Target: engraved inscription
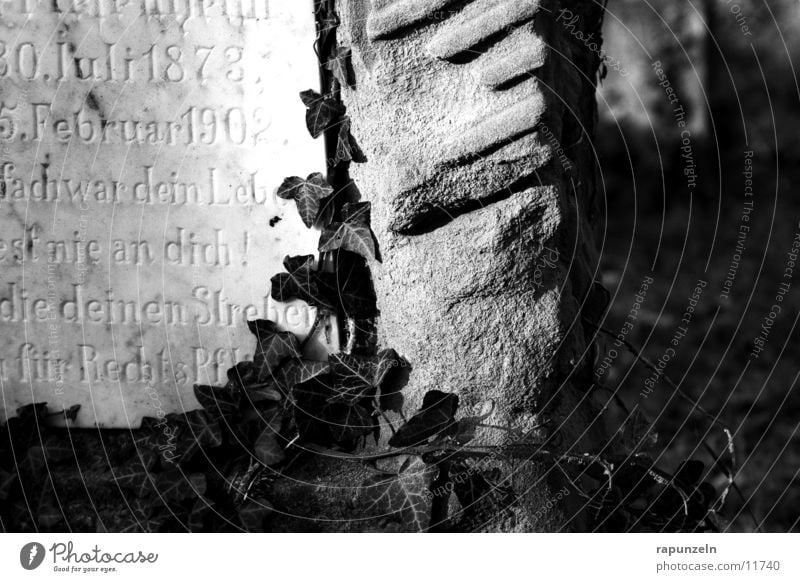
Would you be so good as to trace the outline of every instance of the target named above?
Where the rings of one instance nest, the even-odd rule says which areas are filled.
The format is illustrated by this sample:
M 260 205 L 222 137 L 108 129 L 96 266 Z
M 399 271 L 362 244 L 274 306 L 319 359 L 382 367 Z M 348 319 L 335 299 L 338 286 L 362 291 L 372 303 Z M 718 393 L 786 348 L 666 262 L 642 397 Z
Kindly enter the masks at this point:
M 266 317 L 303 337 L 310 331 L 317 313 L 302 302 L 279 304 L 269 298 L 269 277 L 282 269 L 284 255 L 315 253 L 317 234 L 305 228 L 292 205 L 274 195 L 284 176 L 318 171 L 325 160 L 321 140 L 313 141 L 304 128 L 304 107 L 296 94 L 318 84 L 312 0 L 0 0 L 0 327 L 0 379 L 5 405 L 0 420 L 34 399 L 55 408 L 82 404 L 78 425 L 135 426 L 143 416 L 152 416 L 152 389 L 167 412 L 196 407 L 192 384 L 225 384 L 227 368 L 254 355 L 247 321 Z M 323 354 L 336 339 L 319 332 L 309 343 L 311 353 Z

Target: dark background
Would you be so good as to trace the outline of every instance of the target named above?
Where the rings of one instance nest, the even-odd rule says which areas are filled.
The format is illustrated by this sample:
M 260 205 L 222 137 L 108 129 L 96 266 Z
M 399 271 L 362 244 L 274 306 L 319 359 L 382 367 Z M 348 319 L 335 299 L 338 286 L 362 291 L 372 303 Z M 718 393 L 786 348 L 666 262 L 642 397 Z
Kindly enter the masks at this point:
M 602 178 L 597 233 L 603 282 L 613 297 L 603 326 L 616 334 L 623 324 L 645 275 L 655 278 L 629 339 L 654 363 L 666 352 L 698 280 L 708 281 L 688 329 L 664 372 L 734 432 L 737 462 L 736 481 L 744 497 L 732 491 L 723 513 L 732 531 L 797 531 L 800 517 L 800 455 L 797 318 L 800 293 L 800 266 L 759 358 L 750 358 L 753 342 L 774 303 L 800 219 L 798 184 L 800 149 L 800 88 L 795 68 L 800 62 L 800 4 L 794 0 L 610 0 L 605 22 L 605 52 L 624 67 L 624 74 L 610 67 L 599 91 L 600 122 L 597 143 Z M 640 394 L 651 371 L 622 349 L 604 383 L 624 396 L 630 406 L 637 402 L 654 423 L 654 433 L 640 445 L 671 470 L 682 460 L 690 457 L 714 463 L 700 445 L 704 439 L 716 450 L 724 449 L 725 436 L 662 380 L 645 399 Z M 652 63 L 659 60 L 687 115 L 698 186 L 689 189 L 681 156 L 681 132 Z M 749 230 L 728 300 L 721 298 L 723 283 L 734 259 L 744 201 L 754 201 Z M 753 197 L 745 198 L 744 151 L 753 151 Z M 712 482 L 722 489 L 725 478 L 718 469 Z

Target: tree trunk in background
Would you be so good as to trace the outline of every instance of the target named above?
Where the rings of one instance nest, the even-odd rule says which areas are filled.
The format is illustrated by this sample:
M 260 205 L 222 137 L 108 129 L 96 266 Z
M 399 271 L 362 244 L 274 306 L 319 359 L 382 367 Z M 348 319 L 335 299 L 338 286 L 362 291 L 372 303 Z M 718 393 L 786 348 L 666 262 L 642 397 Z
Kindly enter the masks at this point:
M 601 38 L 602 8 L 593 2 L 520 0 L 338 0 L 339 44 L 352 48 L 355 86 L 341 90 L 355 137 L 368 161 L 351 167 L 351 176 L 363 199 L 372 202 L 372 223 L 383 262 L 372 267 L 380 312 L 378 335 L 381 347 L 394 348 L 411 363 L 410 382 L 403 392 L 406 418 L 420 407 L 424 393 L 433 389 L 460 395 L 460 415 L 476 414 L 491 401 L 496 405 L 488 423 L 531 432 L 541 438 L 555 435 L 551 445 L 576 454 L 601 448 L 605 439 L 596 411 L 587 402 L 586 393 L 593 379 L 591 331 L 582 325 L 582 309 L 597 272 L 589 221 L 595 196 L 596 170 L 593 142 L 596 119 L 595 84 Z M 513 512 L 483 515 L 466 528 L 496 531 L 539 531 L 580 530 L 587 527 L 577 495 L 555 495 L 565 485 L 558 471 L 545 463 L 517 461 L 507 467 L 520 502 Z M 295 513 L 320 512 L 319 517 L 335 520 L 330 529 L 387 529 L 385 522 L 338 523 L 362 511 L 351 492 L 338 493 L 329 487 L 357 487 L 358 470 L 322 461 L 315 469 L 319 487 L 308 487 Z M 487 431 L 481 444 L 500 444 L 508 433 Z M 297 476 L 308 481 L 312 473 Z
M 704 0 L 691 6 L 678 3 L 669 4 L 663 8 L 668 28 L 664 33 L 658 52 L 668 64 L 668 76 L 675 81 L 680 102 L 688 114 L 687 127 L 692 143 L 692 154 L 698 168 L 704 168 L 702 180 L 703 184 L 698 202 L 708 205 L 719 198 L 720 176 L 716 148 L 722 126 L 714 126 L 715 116 L 718 125 L 721 117 L 714 115 L 714 111 L 719 102 L 718 96 L 723 89 L 718 77 L 725 66 L 719 59 L 717 27 L 717 0 Z M 681 168 L 686 164 L 679 146 L 673 149 L 673 164 Z M 674 112 L 669 110 L 667 121 L 670 126 L 674 125 Z M 684 177 L 677 173 L 679 183 L 676 188 L 683 189 Z
M 665 34 L 663 52 L 672 52 L 671 72 L 679 82 L 680 97 L 689 114 L 688 126 L 693 136 L 699 140 L 707 140 L 711 133 L 711 109 L 713 105 L 713 92 L 716 88 L 712 80 L 720 64 L 715 62 L 714 55 L 718 52 L 715 46 L 716 8 L 716 0 L 704 0 L 693 7 L 674 5 L 669 7 L 672 11 L 668 21 L 672 29 L 670 34 Z

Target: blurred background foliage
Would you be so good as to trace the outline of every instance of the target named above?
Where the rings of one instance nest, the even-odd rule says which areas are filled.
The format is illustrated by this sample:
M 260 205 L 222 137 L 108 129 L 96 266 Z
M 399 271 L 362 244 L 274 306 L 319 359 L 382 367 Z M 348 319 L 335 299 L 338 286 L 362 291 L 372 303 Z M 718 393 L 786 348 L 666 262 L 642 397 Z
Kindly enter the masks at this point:
M 800 227 L 800 85 L 796 69 L 800 62 L 800 2 L 795 0 L 609 0 L 604 30 L 605 53 L 625 67 L 620 71 L 609 68 L 599 90 L 600 121 L 597 144 L 601 176 L 601 217 L 596 226 L 601 252 L 601 278 L 613 298 L 602 326 L 615 333 L 622 329 L 645 275 L 654 279 L 629 339 L 655 362 L 667 351 L 698 280 L 708 281 L 689 328 L 664 371 L 735 432 L 738 483 L 744 496 L 730 494 L 724 513 L 733 531 L 797 531 L 800 514 L 800 450 L 798 381 L 800 346 L 797 322 L 800 305 L 800 266 L 796 267 L 791 287 L 759 358 L 751 358 L 753 343 L 773 304 L 786 267 L 791 244 Z M 644 382 L 653 373 L 621 350 L 604 384 L 641 408 L 653 422 L 658 436 L 649 453 L 673 470 L 683 458 L 713 461 L 698 445 L 704 437 L 719 451 L 725 445 L 721 434 L 661 380 L 651 394 L 642 397 Z M 653 64 L 659 61 L 686 112 L 698 184 L 691 189 L 684 171 L 688 160 L 681 157 L 682 133 Z M 745 201 L 754 203 L 741 261 L 736 264 L 737 237 Z M 753 197 L 745 198 L 745 151 L 753 151 Z M 721 296 L 723 283 L 731 270 L 735 275 L 728 300 Z M 607 355 L 612 343 L 605 340 L 598 359 Z M 721 489 L 725 480 L 717 471 L 716 483 Z

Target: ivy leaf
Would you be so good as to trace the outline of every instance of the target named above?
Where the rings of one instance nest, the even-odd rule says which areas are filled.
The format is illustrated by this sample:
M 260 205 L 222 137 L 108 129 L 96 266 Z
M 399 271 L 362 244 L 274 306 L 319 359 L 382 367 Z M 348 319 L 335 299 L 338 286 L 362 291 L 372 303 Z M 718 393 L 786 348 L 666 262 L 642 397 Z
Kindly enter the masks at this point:
M 313 138 L 318 138 L 324 131 L 330 127 L 344 115 L 345 109 L 343 105 L 335 99 L 327 98 L 312 90 L 308 90 L 300 93 L 300 97 L 307 108 L 306 117 L 306 121 L 308 129 Z
M 158 447 L 158 440 L 161 433 L 156 427 L 161 426 L 168 421 L 150 417 L 144 417 L 141 422 L 140 429 L 135 433 L 134 440 L 134 447 L 138 454 L 142 454 L 143 451 L 149 451 Z
M 217 447 L 222 444 L 222 431 L 218 421 L 210 419 L 207 413 L 203 410 L 194 410 L 175 418 L 179 424 L 180 441 L 178 447 L 181 460 L 189 460 L 199 449 L 208 449 Z M 168 415 L 168 419 L 174 415 Z
M 61 521 L 65 519 L 64 512 L 59 506 L 57 497 L 53 490 L 51 484 L 47 487 L 43 489 L 40 497 L 37 512 L 37 520 L 39 527 L 46 529 L 52 528 Z
M 201 410 L 195 410 L 186 413 L 184 416 L 185 419 L 186 431 L 197 444 L 203 447 L 215 447 L 222 444 L 221 429 L 217 421 L 212 421 L 208 414 Z
M 284 407 L 276 406 L 275 402 L 270 400 L 263 400 L 254 403 L 249 410 L 246 410 L 242 418 L 233 429 L 240 443 L 244 443 L 249 446 L 254 445 L 265 430 L 270 429 L 271 434 L 277 434 L 282 428 L 284 417 Z
M 227 370 L 228 383 L 226 387 L 232 390 L 245 390 L 249 385 L 258 384 L 258 374 L 254 362 L 250 361 L 242 361 Z
M 153 511 L 152 504 L 146 503 L 140 499 L 134 499 L 131 505 L 132 512 L 123 523 L 122 527 L 117 530 L 120 533 L 140 533 L 138 532 L 150 533 L 157 532 L 161 527 L 164 521 L 164 516 L 153 516 Z M 100 520 L 97 521 L 98 528 L 100 528 Z M 106 533 L 101 531 L 97 533 Z
M 647 496 L 655 486 L 657 482 L 651 478 L 648 466 L 642 466 L 635 460 L 620 463 L 614 470 L 612 481 L 615 487 L 626 492 L 630 499 L 636 499 L 642 497 Z M 605 469 L 599 463 L 589 463 L 585 470 L 585 474 L 602 483 L 607 482 L 609 477 Z
M 161 498 L 166 502 L 177 502 L 196 497 L 200 497 L 205 493 L 207 486 L 206 478 L 204 474 L 200 473 L 194 473 L 189 475 L 178 469 L 173 469 L 157 475 L 155 486 Z
M 304 301 L 310 305 L 328 311 L 335 311 L 336 301 L 336 289 L 333 274 L 319 272 L 313 269 L 315 260 L 313 255 L 296 257 L 286 257 L 283 264 L 288 273 L 280 273 L 271 278 L 271 295 L 274 300 L 284 302 L 296 298 Z
M 342 249 L 358 254 L 371 261 L 375 259 L 376 251 L 372 233 L 369 224 L 369 217 L 370 203 L 366 202 L 355 205 L 349 204 L 344 205 L 343 211 L 344 221 L 333 223 L 324 229 L 321 235 L 319 250 L 325 252 Z
M 143 417 L 140 424 L 139 434 L 151 434 L 157 431 L 160 425 L 163 425 L 164 419 L 153 417 Z
M 476 518 L 485 521 L 485 515 L 497 514 L 505 510 L 516 501 L 516 496 L 513 490 L 508 485 L 496 484 L 502 478 L 498 469 L 482 471 L 474 466 L 471 467 L 464 463 L 455 463 L 450 467 L 448 481 L 453 484 L 453 490 L 461 507 L 461 518 L 472 521 Z
M 140 462 L 133 461 L 113 472 L 113 480 L 122 488 L 128 490 L 132 493 L 134 498 L 142 499 L 149 495 L 154 489 L 153 478 Z
M 210 516 L 214 513 L 213 506 L 215 504 L 205 497 L 201 496 L 195 502 L 189 514 L 187 521 L 187 525 L 190 532 L 202 532 L 206 530 L 206 525 Z
M 8 436 L 8 440 L 16 454 L 20 455 L 24 455 L 26 450 L 34 444 L 40 442 L 41 437 L 40 432 L 41 428 L 46 425 L 47 407 L 47 403 L 34 403 L 21 407 L 16 410 L 17 416 L 8 419 L 6 425 L 6 429 L 3 433 Z
M 265 402 L 279 402 L 283 398 L 273 382 L 259 383 L 254 362 L 241 362 L 229 369 L 227 373 L 229 380 L 227 386 L 230 390 L 233 386 L 242 393 L 239 402 L 239 413 L 244 417 L 253 412 L 258 412 Z
M 475 505 L 483 498 L 491 493 L 492 487 L 480 471 L 473 467 L 468 466 L 466 463 L 459 462 L 451 465 L 448 476 L 448 482 L 453 483 L 453 490 L 462 508 L 462 511 L 468 511 L 476 509 Z
M 32 475 L 40 475 L 42 471 L 46 471 L 48 465 L 52 470 L 52 466 L 71 460 L 76 459 L 77 452 L 72 447 L 62 444 L 58 438 L 50 438 L 42 444 L 33 446 L 28 449 L 27 454 L 23 462 L 27 463 Z
M 133 458 L 142 463 L 146 469 L 152 468 L 160 457 L 174 461 L 177 455 L 178 437 L 183 424 L 173 417 L 164 417 L 160 419 L 149 417 L 143 417 L 140 428 L 135 434 L 133 443 L 135 451 Z M 103 455 L 101 461 L 105 467 L 106 460 Z
M 127 518 L 122 527 L 118 531 L 121 533 L 137 533 L 141 532 L 148 533 L 153 533 L 159 531 L 164 522 L 164 516 L 153 516 L 152 504 L 143 502 L 141 499 L 134 499 L 131 504 L 132 512 Z M 101 524 L 98 519 L 98 526 Z
M 21 422 L 36 421 L 36 420 L 41 421 L 46 417 L 48 411 L 46 402 L 41 403 L 32 403 L 16 409 L 17 416 Z
M 256 352 L 253 359 L 256 370 L 258 382 L 265 382 L 273 379 L 273 374 L 283 361 L 289 358 L 297 358 L 301 357 L 300 341 L 293 333 L 280 331 L 274 322 L 267 320 L 248 321 L 249 330 L 257 337 Z
M 676 478 L 678 479 L 690 487 L 695 487 L 701 483 L 705 470 L 705 465 L 702 461 L 696 460 L 688 460 L 681 463 L 676 472 Z
M 377 363 L 374 378 L 374 385 L 380 388 L 390 375 L 393 370 L 403 367 L 408 365 L 407 361 L 403 358 L 393 349 L 386 349 L 379 352 L 377 356 Z
M 274 431 L 280 430 L 282 424 L 283 412 L 282 407 L 277 406 L 277 402 L 274 398 L 282 399 L 278 391 L 271 387 L 258 390 L 252 395 L 257 399 L 250 400 L 250 394 L 243 400 L 242 413 L 241 417 L 232 428 L 241 443 L 254 444 L 266 426 L 273 426 Z
M 234 504 L 238 505 L 244 501 L 255 477 L 255 476 L 264 469 L 258 464 L 243 459 L 234 464 L 224 477 L 224 486 Z
M 457 421 L 453 430 L 453 437 L 457 444 L 464 445 L 468 443 L 474 439 L 476 435 L 477 429 L 481 421 L 478 417 L 469 417 Z
M 338 133 L 336 153 L 334 161 L 335 164 L 342 163 L 346 163 L 352 161 L 358 163 L 365 163 L 367 159 L 351 132 L 351 122 L 349 117 L 345 117 L 341 122 Z
M 74 422 L 76 421 L 78 413 L 81 409 L 81 405 L 76 404 L 63 411 L 66 420 Z
M 343 444 L 352 443 L 375 430 L 376 420 L 367 409 L 358 404 L 350 405 L 338 402 L 329 404 L 321 411 L 321 417 L 326 424 L 335 443 Z
M 379 401 L 380 410 L 391 410 L 397 412 L 402 411 L 403 399 L 402 391 L 410 379 L 411 367 L 408 361 L 403 358 L 393 349 L 386 349 L 378 353 L 377 358 L 378 362 L 376 372 L 375 383 L 380 392 Z
M 301 359 L 293 359 L 285 362 L 277 374 L 277 381 L 284 393 L 289 394 L 294 387 L 330 372 L 330 364 L 325 362 Z
M 7 420 L 4 430 L 0 430 L 0 439 L 6 441 L 0 451 L 5 454 L 7 450 L 13 450 L 16 455 L 25 455 L 28 448 L 40 440 L 39 427 L 36 422 L 30 421 L 24 421 L 17 417 L 12 417 Z
M 153 469 L 157 464 L 159 457 L 155 450 L 149 449 L 143 449 L 135 452 L 131 458 L 139 461 L 147 470 Z M 104 463 L 101 467 L 106 468 L 107 464 Z
M 365 226 L 369 226 L 371 221 L 371 202 L 361 202 L 359 203 L 348 203 L 343 205 L 341 212 L 343 221 L 355 224 L 359 224 Z
M 351 87 L 350 62 L 352 51 L 349 47 L 341 46 L 337 46 L 333 54 L 332 58 L 325 63 L 325 68 L 330 71 L 343 87 Z
M 393 370 L 404 365 L 405 361 L 393 350 L 383 350 L 377 356 L 371 357 L 358 356 L 342 353 L 329 355 L 330 368 L 333 379 L 333 394 L 329 398 L 329 402 L 344 402 L 350 404 L 356 404 L 364 398 L 370 398 L 379 394 L 383 395 L 383 388 Z
M 7 471 L 0 469 L 0 501 L 5 501 L 8 499 L 10 490 L 15 483 L 17 479 L 17 475 L 15 472 Z
M 204 385 L 194 385 L 194 394 L 201 406 L 213 417 L 233 418 L 238 414 L 239 406 L 239 396 L 229 389 Z
M 258 498 L 249 500 L 239 508 L 238 514 L 244 528 L 249 532 L 255 533 L 264 532 L 264 521 L 273 511 L 273 507 L 268 501 Z
M 276 389 L 275 385 L 265 385 L 265 386 L 253 389 L 247 392 L 245 396 L 247 402 L 251 404 L 268 401 L 271 402 L 280 402 L 283 398 L 280 392 Z
M 494 401 L 492 401 L 490 410 L 483 414 L 476 416 L 462 418 L 457 421 L 453 429 L 453 438 L 458 444 L 463 445 L 475 438 L 478 427 L 483 424 L 485 420 L 491 416 L 494 411 Z
M 456 394 L 445 393 L 437 390 L 431 390 L 426 393 L 423 399 L 422 408 L 403 426 L 393 436 L 387 443 L 393 447 L 405 447 L 416 446 L 427 442 L 429 438 L 440 434 L 453 427 L 455 414 L 458 406 L 459 400 Z
M 309 228 L 313 227 L 319 216 L 322 200 L 333 194 L 333 189 L 327 182 L 321 173 L 313 173 L 305 180 L 299 177 L 291 177 L 286 179 L 277 190 L 277 196 L 286 200 L 294 200 L 300 215 L 305 225 Z
M 276 433 L 272 428 L 268 427 L 261 434 L 256 441 L 254 447 L 254 455 L 263 465 L 268 466 L 274 465 L 279 463 L 285 459 L 285 454 L 276 437 Z
M 329 355 L 329 359 L 334 376 L 333 395 L 329 398 L 329 402 L 344 402 L 348 404 L 355 404 L 367 396 L 371 396 L 375 389 L 374 381 L 377 365 L 375 361 L 369 358 L 359 357 L 343 353 Z
M 21 464 L 26 470 L 25 472 L 31 475 L 41 475 L 45 469 L 46 461 L 44 452 L 39 444 L 31 447 L 27 450 L 26 455 Z
M 324 377 L 320 376 L 304 384 L 296 386 L 293 392 L 295 403 L 293 410 L 295 423 L 303 440 L 326 446 L 337 444 L 346 448 L 355 445 L 359 439 L 375 431 L 377 424 L 377 419 L 371 415 L 371 411 L 359 404 L 352 405 L 342 402 L 330 402 L 333 392 L 329 383 L 321 381 Z
M 406 462 L 398 475 L 387 476 L 379 475 L 368 478 L 362 485 L 359 491 L 367 516 L 377 518 L 394 516 L 407 531 L 420 532 L 424 531 L 429 527 L 432 503 L 429 489 L 436 472 L 436 468 L 425 464 L 417 456 Z

